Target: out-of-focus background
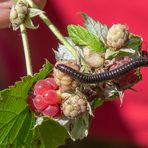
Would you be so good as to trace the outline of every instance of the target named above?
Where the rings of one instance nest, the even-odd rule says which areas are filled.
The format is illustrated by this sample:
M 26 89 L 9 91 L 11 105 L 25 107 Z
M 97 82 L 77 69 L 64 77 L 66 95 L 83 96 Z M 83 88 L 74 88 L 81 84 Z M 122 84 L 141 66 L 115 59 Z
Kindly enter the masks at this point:
M 120 102 L 119 100 L 112 102 L 107 102 L 102 106 L 96 110 L 95 115 L 92 121 L 90 129 L 89 137 L 84 140 L 73 143 L 71 141 L 67 141 L 65 146 L 60 147 L 63 148 L 71 148 L 80 147 L 91 148 L 89 147 L 98 148 L 139 148 L 148 147 L 148 78 L 148 68 L 142 68 L 143 80 L 134 87 L 134 88 L 138 90 L 138 93 L 130 91 L 126 91 L 123 103 L 120 108 Z M 148 0 L 57 0 L 48 0 L 45 10 L 47 14 L 52 21 L 60 30 L 65 36 L 67 35 L 66 28 L 67 24 L 83 24 L 83 20 L 79 14 L 79 12 L 84 12 L 86 13 L 95 19 L 100 21 L 110 26 L 115 23 L 119 23 L 128 24 L 130 32 L 140 35 L 144 38 L 144 43 L 143 48 L 147 51 L 148 33 Z M 0 89 L 4 89 L 9 85 L 15 84 L 13 83 L 21 78 L 19 77 L 26 75 L 25 69 L 24 56 L 19 32 L 14 32 L 10 29 L 1 29 L 0 32 Z M 40 69 L 44 62 L 44 59 L 47 58 L 51 63 L 55 63 L 54 55 L 52 49 L 56 49 L 58 42 L 51 32 L 47 28 L 39 19 L 35 19 L 35 23 L 40 25 L 39 29 L 35 30 L 28 30 L 29 36 L 29 41 L 31 50 L 31 54 L 34 73 Z

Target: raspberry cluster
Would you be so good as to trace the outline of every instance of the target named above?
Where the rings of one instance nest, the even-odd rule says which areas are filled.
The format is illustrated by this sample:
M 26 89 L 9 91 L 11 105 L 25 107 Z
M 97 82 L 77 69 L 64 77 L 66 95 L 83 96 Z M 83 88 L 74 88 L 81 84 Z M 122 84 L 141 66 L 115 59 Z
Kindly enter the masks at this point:
M 80 116 L 84 115 L 91 112 L 91 107 L 93 108 L 94 99 L 99 98 L 106 100 L 119 97 L 119 91 L 123 91 L 130 88 L 139 81 L 141 80 L 140 73 L 138 68 L 117 77 L 117 73 L 120 66 L 124 71 L 123 65 L 132 61 L 131 50 L 128 45 L 132 40 L 131 35 L 126 25 L 118 24 L 113 24 L 106 32 L 106 36 L 104 42 L 105 52 L 98 52 L 91 49 L 91 47 L 81 47 L 80 59 L 76 59 L 64 58 L 59 51 L 58 53 L 60 58 L 55 64 L 53 71 L 53 78 L 47 78 L 43 80 L 38 81 L 34 86 L 34 96 L 30 96 L 28 104 L 31 105 L 31 109 L 40 115 L 44 116 L 53 117 L 60 115 L 67 117 L 69 119 L 75 119 Z M 106 77 L 108 78 L 109 75 L 114 75 L 113 77 L 108 79 L 103 79 Z M 63 70 L 57 67 L 63 64 Z M 100 79 L 99 84 L 96 78 L 96 76 Z M 116 73 L 109 72 L 115 69 Z M 84 80 L 89 80 L 90 83 L 86 83 L 89 81 L 80 81 L 86 79 Z M 127 53 L 126 56 L 124 52 L 124 48 Z M 136 54 L 139 55 L 138 51 L 135 51 Z M 107 54 L 109 54 L 111 58 L 108 58 Z M 103 73 L 100 76 L 99 73 Z M 82 64 L 81 60 L 84 62 Z M 137 37 L 141 40 L 137 35 Z
M 78 85 L 77 81 L 76 81 L 72 78 L 66 74 L 61 72 L 62 71 L 57 70 L 59 69 L 54 68 L 53 73 L 56 83 L 59 85 L 60 89 L 60 90 L 65 91 L 71 90 L 75 89 Z M 80 70 L 80 68 L 78 64 L 77 65 L 76 61 L 72 60 L 61 60 L 63 61 L 59 61 L 54 65 L 60 64 L 64 64 L 78 71 Z
M 88 103 L 85 96 L 81 94 L 78 94 L 74 91 L 76 91 L 76 87 L 78 87 L 77 82 L 76 80 L 66 74 L 55 68 L 53 70 L 53 78 L 47 78 L 43 80 L 39 80 L 34 86 L 33 91 L 33 96 L 30 95 L 28 99 L 28 103 L 30 107 L 30 109 L 40 115 L 51 117 L 54 117 L 58 115 L 63 115 L 69 119 L 73 119 L 84 113 L 88 111 Z M 65 64 L 73 68 L 78 71 L 79 71 L 80 68 L 76 61 L 72 60 L 61 60 L 63 61 L 58 61 L 55 65 L 60 63 Z
M 55 82 L 54 78 L 47 78 L 44 80 L 39 80 L 34 86 L 34 97 L 31 97 L 30 100 L 32 100 L 32 110 L 34 110 L 38 113 L 39 113 L 45 116 L 52 117 L 56 116 L 60 113 L 60 109 L 61 99 L 57 92 L 58 86 Z

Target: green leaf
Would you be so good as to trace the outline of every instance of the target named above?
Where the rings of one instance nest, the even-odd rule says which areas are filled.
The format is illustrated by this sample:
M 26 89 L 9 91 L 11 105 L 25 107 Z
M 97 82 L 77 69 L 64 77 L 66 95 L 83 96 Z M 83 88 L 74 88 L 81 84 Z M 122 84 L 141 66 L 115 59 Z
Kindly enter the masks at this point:
M 43 122 L 42 125 L 41 125 L 37 127 L 39 131 L 41 139 L 42 147 L 45 148 L 57 148 L 59 145 L 63 145 L 65 142 L 66 138 L 69 138 L 69 135 L 65 127 L 60 125 L 59 123 L 53 120 L 48 118 L 48 119 Z
M 34 116 L 30 113 L 26 103 L 28 94 L 31 88 L 34 83 L 41 79 L 43 79 L 48 75 L 52 68 L 50 63 L 46 61 L 46 63 L 41 71 L 33 76 L 29 76 L 23 77 L 21 81 L 17 82 L 14 86 L 12 86 L 7 89 L 0 91 L 0 145 L 4 145 L 6 147 L 12 145 L 17 147 L 17 143 L 19 145 L 21 144 L 17 141 L 19 140 L 23 142 L 24 141 L 25 142 L 22 138 L 21 140 L 21 136 L 27 137 L 30 132 L 30 128 L 34 119 Z M 25 126 L 25 123 L 31 125 Z M 23 133 L 19 131 L 24 131 L 25 129 L 25 132 Z
M 104 100 L 100 98 L 96 98 L 98 99 L 94 99 L 91 103 L 91 106 L 94 111 L 97 107 L 98 107 L 102 105 L 104 102 Z
M 28 112 L 28 113 L 25 120 L 24 121 L 23 125 L 22 126 L 22 127 L 19 132 L 17 138 L 14 143 L 13 146 L 15 148 L 21 147 L 23 145 L 27 147 L 28 146 L 29 148 L 29 144 L 30 146 L 32 141 L 34 130 L 32 130 L 35 123 L 35 120 L 34 115 Z
M 101 24 L 98 20 L 97 22 L 89 16 L 87 14 L 83 13 L 80 14 L 83 16 L 83 17 L 85 21 L 85 24 L 84 25 L 88 30 L 90 32 L 98 38 L 104 43 L 106 42 L 107 32 L 108 34 L 108 29 L 107 25 L 105 25 Z
M 130 34 L 129 37 L 128 43 L 126 47 L 129 48 L 131 48 L 137 51 L 139 51 L 140 48 L 142 44 L 143 39 L 140 37 L 133 34 Z
M 102 42 L 91 33 L 86 29 L 84 27 L 77 25 L 79 26 L 75 25 L 69 25 L 68 28 L 68 32 L 70 37 L 77 45 L 86 46 L 89 48 L 90 48 L 90 50 L 97 52 L 105 52 L 106 49 L 105 48 Z

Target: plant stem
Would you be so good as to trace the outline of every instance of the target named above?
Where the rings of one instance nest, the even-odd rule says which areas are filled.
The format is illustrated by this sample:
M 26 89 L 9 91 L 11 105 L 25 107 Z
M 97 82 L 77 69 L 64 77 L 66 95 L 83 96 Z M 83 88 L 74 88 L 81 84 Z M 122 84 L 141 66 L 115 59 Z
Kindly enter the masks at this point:
M 65 48 L 66 46 L 68 50 L 72 53 L 75 58 L 77 58 L 78 57 L 76 49 L 67 41 L 57 28 L 49 19 L 45 14 L 40 14 L 39 16 L 42 20 L 48 27 L 59 40 L 64 46 L 65 44 Z M 38 8 L 33 2 L 32 0 L 27 0 L 30 6 L 34 8 Z
M 22 39 L 23 45 L 24 50 L 25 58 L 26 65 L 27 75 L 31 75 L 32 76 L 33 75 L 32 68 L 31 60 L 30 55 L 30 51 L 29 47 L 27 34 L 25 26 L 23 24 L 21 25 L 20 26 L 20 30 Z
M 55 26 L 47 17 L 45 14 L 40 14 L 40 17 L 43 21 L 53 33 L 59 40 L 64 46 L 65 44 L 65 48 L 66 46 L 68 50 L 72 53 L 74 57 L 77 57 L 77 53 L 75 48 L 74 50 L 74 48 L 64 37 Z

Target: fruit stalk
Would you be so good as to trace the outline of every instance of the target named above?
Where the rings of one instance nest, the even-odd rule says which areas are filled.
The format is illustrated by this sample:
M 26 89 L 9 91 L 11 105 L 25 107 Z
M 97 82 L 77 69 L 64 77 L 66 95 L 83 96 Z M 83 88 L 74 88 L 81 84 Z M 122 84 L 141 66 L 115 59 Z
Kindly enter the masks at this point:
M 30 51 L 29 47 L 27 34 L 25 26 L 22 24 L 20 25 L 20 29 L 23 45 L 25 57 L 26 66 L 27 74 L 28 75 L 32 76 L 33 75 L 32 68 L 31 60 L 30 55 Z

